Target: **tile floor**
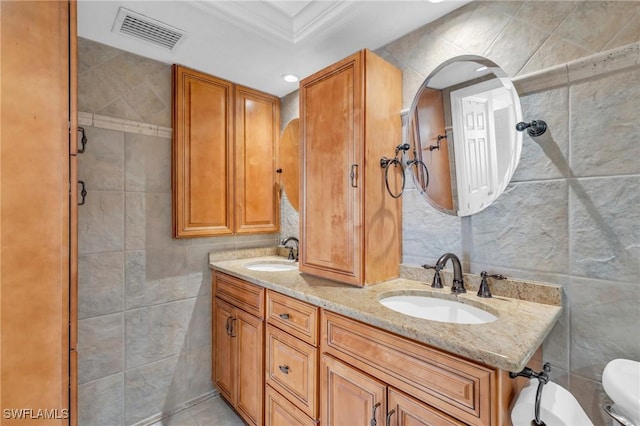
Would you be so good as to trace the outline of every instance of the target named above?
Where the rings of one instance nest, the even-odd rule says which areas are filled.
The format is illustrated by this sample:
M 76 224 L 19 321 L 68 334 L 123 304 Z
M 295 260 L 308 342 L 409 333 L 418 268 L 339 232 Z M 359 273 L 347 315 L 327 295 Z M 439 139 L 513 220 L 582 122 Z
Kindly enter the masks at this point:
M 150 426 L 245 426 L 245 423 L 221 397 L 218 395 L 166 418 L 163 418 Z

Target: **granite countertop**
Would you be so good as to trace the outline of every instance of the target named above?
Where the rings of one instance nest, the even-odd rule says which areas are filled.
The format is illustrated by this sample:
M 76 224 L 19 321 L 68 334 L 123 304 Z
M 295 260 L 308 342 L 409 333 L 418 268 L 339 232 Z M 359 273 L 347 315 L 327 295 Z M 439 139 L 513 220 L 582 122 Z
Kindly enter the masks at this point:
M 256 257 L 229 260 L 230 256 L 210 255 L 211 268 L 261 286 L 394 333 L 505 371 L 521 371 L 549 333 L 560 316 L 561 310 L 561 286 L 519 282 L 503 285 L 501 293 L 510 295 L 506 297 L 495 293 L 493 298 L 487 299 L 476 297 L 473 284 L 467 285 L 468 293 L 453 296 L 447 286 L 451 279 L 444 277 L 445 289 L 432 289 L 429 281 L 423 279 L 426 272 L 414 267 L 403 267 L 400 278 L 361 288 L 347 285 L 301 273 L 297 270 L 273 272 L 254 271 L 246 268 L 250 263 L 287 261 L 267 250 Z M 381 305 L 378 300 L 399 291 L 416 294 L 423 294 L 457 301 L 481 308 L 499 317 L 496 321 L 484 324 L 452 324 L 411 317 L 394 311 Z

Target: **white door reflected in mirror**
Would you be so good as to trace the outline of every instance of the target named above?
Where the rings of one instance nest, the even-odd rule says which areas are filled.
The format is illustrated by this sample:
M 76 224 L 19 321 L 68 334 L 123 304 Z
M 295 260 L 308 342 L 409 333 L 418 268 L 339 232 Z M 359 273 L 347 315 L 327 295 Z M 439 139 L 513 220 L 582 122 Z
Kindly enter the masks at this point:
M 430 204 L 440 211 L 457 216 L 467 216 L 485 209 L 504 191 L 514 172 L 521 154 L 522 134 L 514 129 L 522 115 L 519 98 L 511 82 L 503 71 L 494 63 L 478 56 L 464 56 L 449 60 L 437 68 L 425 81 L 415 98 L 409 112 L 408 129 L 409 155 L 415 182 Z

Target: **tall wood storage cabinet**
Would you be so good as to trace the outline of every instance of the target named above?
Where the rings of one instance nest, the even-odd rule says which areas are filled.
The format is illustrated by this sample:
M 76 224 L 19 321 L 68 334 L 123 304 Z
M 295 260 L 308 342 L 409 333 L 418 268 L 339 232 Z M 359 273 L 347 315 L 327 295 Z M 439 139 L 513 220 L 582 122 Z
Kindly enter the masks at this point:
M 301 202 L 301 247 L 300 271 L 354 285 L 362 286 L 398 277 L 401 257 L 401 200 L 392 198 L 386 191 L 384 171 L 380 165 L 380 157 L 393 155 L 394 149 L 401 143 L 401 101 L 402 75 L 400 70 L 368 50 L 363 50 L 301 81 L 300 100 L 302 181 Z
M 0 6 L 1 45 L 0 90 L 1 140 L 0 173 L 0 424 L 39 424 L 58 425 L 75 424 L 76 373 L 77 231 L 76 182 L 77 70 L 76 1 L 2 2 Z
M 275 233 L 279 231 L 279 193 L 276 174 L 279 133 L 279 119 L 280 102 L 277 97 L 260 92 L 202 73 L 174 64 L 173 75 L 174 106 L 173 117 L 173 233 L 175 238 L 200 237 L 240 234 Z

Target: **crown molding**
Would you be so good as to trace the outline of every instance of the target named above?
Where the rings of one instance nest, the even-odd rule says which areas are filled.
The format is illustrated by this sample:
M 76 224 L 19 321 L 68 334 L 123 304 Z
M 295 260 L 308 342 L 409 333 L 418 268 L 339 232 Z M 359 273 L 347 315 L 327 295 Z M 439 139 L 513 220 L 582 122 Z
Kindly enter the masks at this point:
M 330 30 L 350 8 L 354 7 L 355 3 L 342 0 L 328 1 L 308 1 L 306 5 L 292 15 L 280 7 L 275 5 L 272 0 L 264 0 L 248 2 L 214 1 L 199 0 L 186 3 L 215 17 L 220 18 L 231 24 L 253 32 L 280 44 L 296 45 L 312 37 L 317 36 Z

